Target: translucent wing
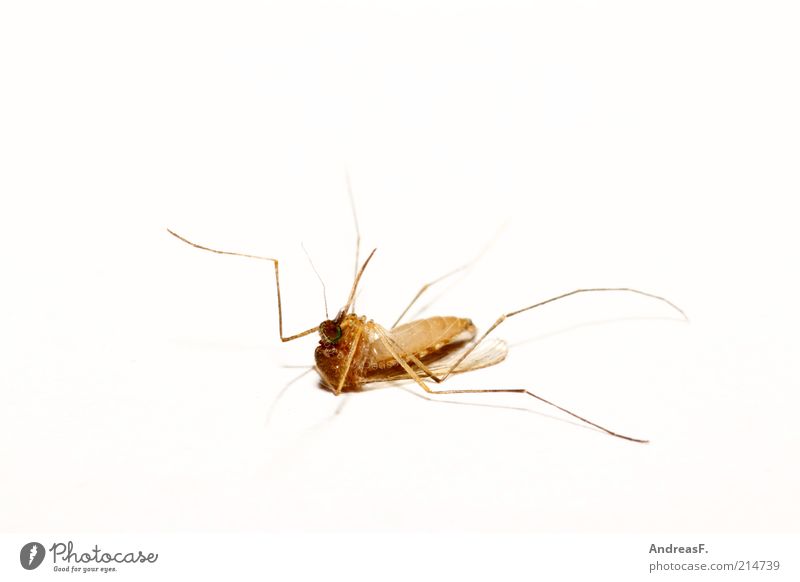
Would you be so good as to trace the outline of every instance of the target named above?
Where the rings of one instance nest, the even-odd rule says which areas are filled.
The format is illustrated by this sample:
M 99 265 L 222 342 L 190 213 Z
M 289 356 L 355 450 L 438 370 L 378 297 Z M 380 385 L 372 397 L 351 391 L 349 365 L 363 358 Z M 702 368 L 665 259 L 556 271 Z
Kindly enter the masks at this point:
M 504 360 L 508 352 L 508 345 L 501 339 L 487 339 L 479 344 L 477 348 L 463 361 L 453 373 L 461 373 L 491 366 L 499 363 Z M 436 375 L 444 374 L 454 365 L 467 349 L 471 347 L 472 343 L 461 344 L 448 347 L 422 358 L 422 362 Z M 386 367 L 370 371 L 364 380 L 366 383 L 406 379 L 410 379 L 404 369 L 395 361 L 386 362 Z M 410 361 L 410 366 L 424 379 L 427 375 Z

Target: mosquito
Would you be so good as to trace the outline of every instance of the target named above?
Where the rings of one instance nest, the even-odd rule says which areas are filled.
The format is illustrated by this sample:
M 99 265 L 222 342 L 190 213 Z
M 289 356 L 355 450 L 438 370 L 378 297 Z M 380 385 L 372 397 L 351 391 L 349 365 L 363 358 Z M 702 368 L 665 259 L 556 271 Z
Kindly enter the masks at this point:
M 615 432 L 523 388 L 461 389 L 432 389 L 428 383 L 441 384 L 454 374 L 467 372 L 499 364 L 507 357 L 508 347 L 504 341 L 487 337 L 507 319 L 577 294 L 604 292 L 622 292 L 640 295 L 666 303 L 688 321 L 684 311 L 664 297 L 627 287 L 581 288 L 503 314 L 478 338 L 476 327 L 470 319 L 451 316 L 435 316 L 400 324 L 400 322 L 425 291 L 434 284 L 464 269 L 466 265 L 422 286 L 392 326 L 387 328 L 364 316 L 355 314 L 355 299 L 359 283 L 367 266 L 375 254 L 374 249 L 359 268 L 360 234 L 354 204 L 353 213 L 357 233 L 355 275 L 347 301 L 334 318 L 328 319 L 326 298 L 326 319 L 318 325 L 292 335 L 284 335 L 278 259 L 244 253 L 218 250 L 195 243 L 169 229 L 168 233 L 190 246 L 214 253 L 273 262 L 276 283 L 279 335 L 282 342 L 289 342 L 315 333 L 319 333 L 319 342 L 315 350 L 315 368 L 324 386 L 335 395 L 363 390 L 366 384 L 399 380 L 412 380 L 428 394 L 437 395 L 491 393 L 518 393 L 534 398 L 612 436 L 638 443 L 649 443 L 646 439 L 635 438 Z

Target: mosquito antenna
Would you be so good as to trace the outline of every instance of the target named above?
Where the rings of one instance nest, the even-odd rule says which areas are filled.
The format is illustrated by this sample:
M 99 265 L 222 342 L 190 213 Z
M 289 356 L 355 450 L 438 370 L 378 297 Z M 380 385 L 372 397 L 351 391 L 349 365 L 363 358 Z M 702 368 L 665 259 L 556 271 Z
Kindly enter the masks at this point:
M 370 261 L 377 249 L 373 249 L 359 271 L 357 273 L 347 302 L 345 306 L 341 312 L 342 314 L 346 313 L 351 309 L 353 305 L 358 284 L 363 273 L 366 267 Z
M 324 282 L 320 274 L 317 270 L 307 250 L 301 241 L 301 246 L 313 270 L 317 276 L 322 286 L 323 292 L 324 302 L 325 308 L 326 320 L 329 319 L 328 310 L 327 298 L 326 293 L 326 287 Z

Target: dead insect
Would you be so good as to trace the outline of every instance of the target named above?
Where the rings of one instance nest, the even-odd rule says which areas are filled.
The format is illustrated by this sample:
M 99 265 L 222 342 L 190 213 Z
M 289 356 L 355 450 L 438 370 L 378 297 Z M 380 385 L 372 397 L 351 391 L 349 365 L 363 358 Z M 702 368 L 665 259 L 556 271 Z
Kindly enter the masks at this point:
M 414 381 L 429 394 L 508 393 L 526 394 L 613 436 L 640 443 L 649 441 L 623 435 L 612 431 L 522 388 L 432 390 L 425 380 L 440 384 L 451 375 L 496 365 L 507 356 L 507 345 L 501 340 L 486 340 L 487 336 L 508 318 L 561 299 L 581 293 L 614 291 L 634 293 L 662 301 L 687 318 L 681 309 L 665 298 L 631 288 L 593 288 L 577 289 L 502 315 L 475 341 L 477 331 L 471 319 L 448 316 L 431 317 L 397 325 L 427 288 L 444 277 L 423 286 L 390 329 L 354 313 L 354 303 L 359 282 L 375 251 L 371 252 L 362 266 L 358 269 L 358 235 L 356 257 L 356 273 L 346 304 L 333 319 L 327 319 L 319 325 L 286 337 L 283 331 L 278 259 L 213 249 L 194 243 L 168 229 L 169 234 L 194 247 L 219 254 L 238 256 L 268 261 L 274 264 L 277 295 L 279 333 L 282 341 L 287 342 L 318 332 L 320 340 L 315 350 L 315 367 L 325 387 L 335 394 L 360 391 L 366 383 L 405 379 Z

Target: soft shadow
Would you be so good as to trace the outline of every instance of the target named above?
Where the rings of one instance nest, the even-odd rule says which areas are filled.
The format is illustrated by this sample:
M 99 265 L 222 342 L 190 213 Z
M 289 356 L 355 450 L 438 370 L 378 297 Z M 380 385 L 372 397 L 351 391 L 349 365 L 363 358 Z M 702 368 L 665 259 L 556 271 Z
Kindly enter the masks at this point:
M 269 426 L 279 400 L 283 397 L 290 387 L 292 385 L 314 369 L 313 367 L 305 366 L 306 369 L 303 372 L 286 383 L 273 400 L 267 411 L 265 419 L 265 427 Z
M 338 417 L 339 417 L 343 409 L 349 400 L 352 393 L 342 393 L 338 398 L 339 402 L 332 414 L 305 429 L 302 434 L 304 436 L 311 434 L 320 430 L 327 425 L 331 423 Z
M 265 420 L 265 427 L 269 427 L 280 399 L 285 395 L 290 387 L 310 372 L 314 370 L 314 366 L 298 366 L 284 365 L 283 368 L 303 368 L 304 371 L 287 382 L 281 389 L 268 408 Z M 346 392 L 341 394 L 337 407 L 331 415 L 306 429 L 305 433 L 317 430 L 340 415 L 351 393 Z M 331 391 L 319 380 L 316 384 L 316 388 L 331 395 Z

